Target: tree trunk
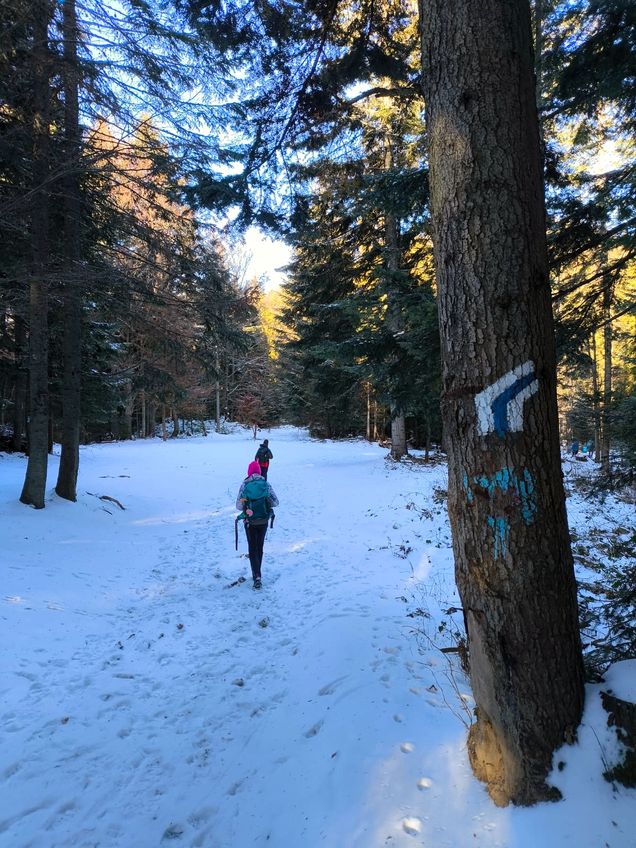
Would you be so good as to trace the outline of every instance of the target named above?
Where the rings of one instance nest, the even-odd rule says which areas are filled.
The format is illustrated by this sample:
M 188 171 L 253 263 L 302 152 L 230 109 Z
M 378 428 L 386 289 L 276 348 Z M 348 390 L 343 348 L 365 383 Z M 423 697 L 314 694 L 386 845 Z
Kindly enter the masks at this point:
M 147 410 L 146 417 L 146 428 L 145 437 L 154 437 L 155 433 L 155 428 L 157 407 L 157 403 L 153 401 L 148 401 L 146 406 Z
M 146 429 L 146 404 L 145 391 L 142 387 L 139 392 L 139 402 L 141 418 L 141 422 L 138 428 L 139 436 L 142 438 L 146 438 L 147 434 Z
M 172 414 L 173 426 L 173 430 L 170 438 L 177 438 L 180 432 L 178 412 L 173 408 Z
M 391 408 L 391 449 L 390 454 L 392 459 L 399 460 L 408 453 L 406 434 L 405 416 L 403 412 L 393 405 Z
M 132 420 L 133 416 L 135 397 L 133 390 L 132 382 L 129 380 L 125 382 L 124 395 L 122 402 L 123 406 L 123 410 L 120 419 L 120 438 L 128 440 L 133 439 L 133 424 Z
M 385 215 L 385 247 L 387 275 L 389 279 L 388 288 L 387 320 L 389 331 L 395 336 L 402 328 L 397 303 L 397 293 L 392 289 L 396 284 L 394 276 L 399 271 L 399 230 L 398 219 L 394 213 L 387 211 Z M 391 400 L 391 449 L 390 454 L 392 459 L 399 460 L 408 453 L 406 438 L 406 428 L 404 411 L 396 401 Z M 390 138 L 385 138 L 385 168 L 388 172 L 393 166 L 393 157 Z
M 166 408 L 164 403 L 162 406 L 162 419 L 161 423 L 162 429 L 162 439 L 163 441 L 167 440 L 168 436 L 166 426 Z
M 556 368 L 547 257 L 540 148 L 533 76 L 529 0 L 429 0 L 422 7 L 423 73 L 429 137 L 430 184 L 443 363 L 442 409 L 449 468 L 449 507 L 457 581 L 468 633 L 471 681 L 477 707 L 467 746 L 475 774 L 486 782 L 495 804 L 529 804 L 559 795 L 545 783 L 555 748 L 573 738 L 582 712 L 584 691 L 575 584 L 561 476 L 556 391 Z
M 215 391 L 215 430 L 218 434 L 220 430 L 220 409 L 221 405 L 220 394 L 220 368 L 218 346 L 215 346 L 215 368 L 216 372 Z
M 603 394 L 601 421 L 601 442 L 600 459 L 604 473 L 610 474 L 611 468 L 610 460 L 611 432 L 610 418 L 612 398 L 612 326 L 611 321 L 612 285 L 608 280 L 603 295 L 603 312 L 604 322 L 603 339 L 604 343 L 603 352 L 604 365 Z
M 371 388 L 370 383 L 367 383 L 366 390 L 366 437 L 367 441 L 371 442 Z
M 49 82 L 50 64 L 48 52 L 48 28 L 52 9 L 48 0 L 37 0 L 33 6 L 33 58 L 34 62 L 32 131 L 33 135 L 33 189 L 31 215 L 31 231 L 32 265 L 29 289 L 29 417 L 28 424 L 29 456 L 26 474 L 20 500 L 39 509 L 44 508 L 48 457 L 48 425 L 49 403 L 48 378 L 48 326 L 49 192 L 47 186 L 49 171 Z
M 80 224 L 81 205 L 79 175 L 80 158 L 79 85 L 77 55 L 78 35 L 75 0 L 63 0 L 64 79 L 64 96 L 66 167 L 67 173 L 63 181 L 64 191 L 64 250 L 67 266 L 64 270 L 63 310 L 64 318 L 62 407 L 63 412 L 60 462 L 56 487 L 56 493 L 61 497 L 74 502 L 77 497 L 76 489 L 79 466 L 81 368 L 81 336 L 82 308 L 80 288 L 81 263 Z
M 14 319 L 15 327 L 15 357 L 16 361 L 15 394 L 13 416 L 13 427 L 12 445 L 15 451 L 23 450 L 26 439 L 26 416 L 28 385 L 28 352 L 27 333 L 24 319 L 16 314 Z
M 591 335 L 590 352 L 590 356 L 592 364 L 592 381 L 593 403 L 594 425 L 594 458 L 597 463 L 600 459 L 601 437 L 601 417 L 598 374 L 598 366 L 596 346 L 596 336 L 594 330 Z

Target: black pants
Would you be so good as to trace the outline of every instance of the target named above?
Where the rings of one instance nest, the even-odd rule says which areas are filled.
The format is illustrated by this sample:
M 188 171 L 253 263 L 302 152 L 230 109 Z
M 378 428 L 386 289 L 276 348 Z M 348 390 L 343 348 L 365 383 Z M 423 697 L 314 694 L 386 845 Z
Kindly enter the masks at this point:
M 253 579 L 261 578 L 261 566 L 263 555 L 263 550 L 265 537 L 267 530 L 267 524 L 254 526 L 246 525 L 246 532 L 251 570 Z
M 261 470 L 260 472 L 262 477 L 266 480 L 268 471 L 268 466 L 259 465 Z

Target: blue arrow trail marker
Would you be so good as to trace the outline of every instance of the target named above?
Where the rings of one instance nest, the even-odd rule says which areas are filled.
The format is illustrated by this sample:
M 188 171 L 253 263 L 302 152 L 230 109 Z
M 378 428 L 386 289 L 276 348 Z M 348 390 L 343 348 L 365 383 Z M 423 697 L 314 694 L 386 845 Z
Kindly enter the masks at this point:
M 539 390 L 534 363 L 529 360 L 506 374 L 474 397 L 478 420 L 478 428 L 481 435 L 486 435 L 491 432 L 495 432 L 502 438 L 506 432 L 519 432 L 523 430 L 524 402 Z

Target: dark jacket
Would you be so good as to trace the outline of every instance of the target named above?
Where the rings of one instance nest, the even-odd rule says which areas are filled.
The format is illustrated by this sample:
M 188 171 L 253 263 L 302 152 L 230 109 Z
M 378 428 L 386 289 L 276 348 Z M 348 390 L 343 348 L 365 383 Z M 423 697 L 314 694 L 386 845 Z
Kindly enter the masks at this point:
M 261 444 L 257 451 L 254 459 L 264 466 L 268 466 L 270 459 L 273 459 L 273 454 L 269 448 L 263 444 Z

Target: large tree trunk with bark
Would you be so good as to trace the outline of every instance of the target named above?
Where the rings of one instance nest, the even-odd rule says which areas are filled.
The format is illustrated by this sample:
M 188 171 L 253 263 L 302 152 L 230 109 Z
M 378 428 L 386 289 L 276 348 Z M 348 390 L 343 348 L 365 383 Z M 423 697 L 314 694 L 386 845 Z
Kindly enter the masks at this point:
M 49 84 L 50 64 L 48 48 L 48 28 L 52 9 L 48 0 L 37 0 L 33 5 L 33 108 L 32 123 L 33 145 L 33 188 L 31 214 L 31 232 L 32 264 L 29 288 L 29 416 L 28 425 L 29 457 L 25 479 L 20 499 L 24 503 L 39 508 L 44 507 L 48 457 L 49 430 L 48 426 L 49 404 L 48 377 L 48 326 L 49 192 L 47 186 L 49 171 Z
M 583 673 L 574 577 L 561 476 L 556 398 L 556 369 L 545 232 L 542 174 L 532 61 L 528 0 L 427 0 L 423 4 L 423 64 L 430 152 L 430 182 L 443 361 L 443 413 L 449 468 L 449 505 L 457 579 L 468 633 L 471 681 L 477 707 L 468 745 L 471 764 L 497 804 L 529 804 L 559 795 L 546 784 L 554 749 L 573 738 L 583 707 Z
M 76 489 L 79 466 L 81 367 L 81 327 L 82 311 L 80 283 L 81 266 L 80 223 L 81 208 L 79 175 L 80 159 L 79 96 L 79 81 L 77 61 L 77 47 L 78 35 L 75 0 L 64 0 L 63 7 L 65 138 L 67 171 L 64 181 L 64 229 L 66 266 L 63 272 L 64 285 L 63 292 L 64 333 L 63 350 L 64 369 L 62 391 L 63 420 L 62 424 L 61 455 L 56 486 L 56 492 L 59 496 L 76 502 Z

